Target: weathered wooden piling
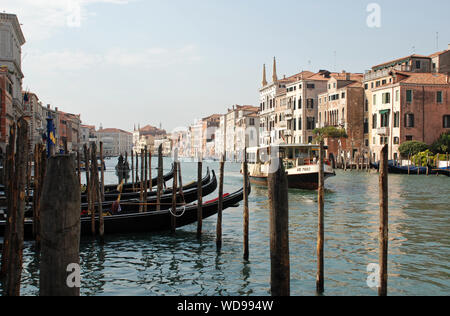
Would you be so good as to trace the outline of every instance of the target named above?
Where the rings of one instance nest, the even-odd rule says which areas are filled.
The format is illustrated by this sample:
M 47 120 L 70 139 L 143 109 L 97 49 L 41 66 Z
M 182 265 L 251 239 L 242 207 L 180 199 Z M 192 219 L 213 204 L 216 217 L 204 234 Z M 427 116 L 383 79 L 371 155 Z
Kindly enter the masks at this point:
M 289 246 L 289 214 L 288 191 L 288 186 L 287 177 L 284 168 L 282 159 L 278 157 L 272 156 L 271 161 L 271 172 L 268 177 L 268 190 L 270 209 L 270 247 L 271 269 L 271 295 L 277 297 L 290 295 L 290 269 Z
M 81 156 L 79 150 L 77 150 L 77 172 L 79 180 L 80 188 L 81 186 Z
M 223 193 L 224 177 L 225 155 L 222 155 L 220 163 L 220 171 L 219 184 L 218 211 L 217 215 L 216 236 L 216 242 L 217 250 L 220 251 L 222 247 L 222 222 L 223 200 Z
M 148 150 L 147 146 L 145 146 L 144 151 L 144 201 L 144 212 L 147 212 L 148 208 L 147 204 L 148 188 Z
M 103 146 L 103 142 L 100 142 L 100 154 L 101 172 L 101 183 L 100 181 L 101 187 L 101 200 L 99 201 L 104 201 L 105 193 L 104 189 L 105 185 L 105 170 L 104 155 Z
M 178 166 L 178 176 L 179 180 L 178 182 L 179 186 L 180 200 L 184 203 L 185 203 L 185 199 L 183 189 L 183 185 L 181 163 L 180 161 L 177 162 Z
M 75 171 L 75 163 L 72 157 L 65 155 L 65 156 L 50 157 L 44 182 L 41 200 L 42 208 L 42 219 L 41 223 L 42 239 L 42 245 L 40 267 L 40 296 L 80 296 L 79 284 L 77 284 L 79 265 L 80 223 L 80 207 L 81 201 L 80 188 Z
M 24 215 L 26 202 L 27 165 L 29 144 L 28 123 L 24 118 L 20 118 L 17 123 L 16 152 L 15 159 L 10 162 L 15 164 L 10 181 L 12 181 L 11 191 L 8 194 L 8 199 L 12 199 L 8 203 L 8 222 L 9 226 L 8 247 L 9 254 L 7 258 L 5 285 L 4 296 L 20 296 L 20 287 L 22 271 L 23 257 L 24 229 Z M 12 167 L 11 163 L 8 167 Z
M 140 199 L 141 203 L 140 205 L 139 212 L 142 213 L 144 209 L 143 205 L 142 204 L 147 201 L 144 201 L 144 165 L 145 167 L 144 160 L 144 150 L 141 150 L 141 168 L 140 173 L 141 171 L 140 191 Z
M 85 143 L 84 148 L 85 167 L 86 183 L 86 193 L 88 209 L 88 212 L 93 212 L 92 207 L 92 200 L 91 189 L 92 185 L 90 177 L 90 149 Z M 94 236 L 95 234 L 95 218 L 93 221 L 91 216 L 91 231 Z
M 202 189 L 202 175 L 203 163 L 201 158 L 200 156 L 198 161 L 197 176 L 197 238 L 200 239 L 202 235 L 203 217 L 203 203 L 202 194 L 203 196 Z
M 103 207 L 102 203 L 103 197 L 102 192 L 100 186 L 99 174 L 98 169 L 99 169 L 98 165 L 97 156 L 97 147 L 94 142 L 92 145 L 92 172 L 93 170 L 92 176 L 93 188 L 95 188 L 93 194 L 94 198 L 92 199 L 97 202 L 97 206 L 99 217 L 99 234 L 100 238 L 104 238 L 104 228 Z M 94 214 L 95 217 L 95 211 Z
M 176 163 L 178 159 L 178 155 L 176 150 L 175 149 L 174 162 L 174 172 L 173 179 L 172 194 L 172 198 L 171 219 L 171 229 L 172 233 L 176 233 L 176 225 L 177 205 L 177 183 L 178 179 L 177 174 L 178 164 Z
M 157 188 L 157 211 L 161 210 L 161 199 L 163 187 L 163 162 L 162 149 L 162 145 L 160 145 L 158 149 L 158 169 Z
M 249 203 L 248 199 L 249 195 L 248 194 L 249 178 L 248 167 L 247 152 L 247 148 L 244 149 L 243 170 L 243 185 L 244 189 L 243 202 L 244 206 L 243 211 L 243 253 L 244 260 L 249 260 Z
M 151 193 L 153 190 L 152 170 L 152 152 L 153 151 L 149 150 L 148 155 L 148 165 L 149 183 L 149 189 Z
M 10 252 L 10 240 L 11 238 L 10 233 L 12 229 L 12 219 L 13 214 L 12 212 L 14 205 L 13 201 L 14 197 L 13 193 L 14 191 L 14 187 L 15 149 L 16 125 L 14 124 L 10 126 L 9 142 L 6 148 L 5 171 L 5 183 L 7 202 L 7 208 L 8 212 L 6 222 L 3 244 L 0 277 L 4 277 L 6 275 L 8 268 Z
M 134 152 L 132 149 L 131 153 L 132 171 L 132 191 L 135 192 L 135 177 L 134 160 Z
M 379 183 L 380 222 L 379 237 L 379 252 L 380 282 L 378 290 L 379 296 L 387 296 L 388 267 L 388 245 L 389 239 L 388 201 L 388 147 L 386 144 L 381 152 Z
M 317 248 L 317 267 L 316 286 L 316 290 L 318 294 L 324 294 L 324 143 L 322 140 L 320 143 L 319 158 L 319 172 L 318 205 L 318 225 Z

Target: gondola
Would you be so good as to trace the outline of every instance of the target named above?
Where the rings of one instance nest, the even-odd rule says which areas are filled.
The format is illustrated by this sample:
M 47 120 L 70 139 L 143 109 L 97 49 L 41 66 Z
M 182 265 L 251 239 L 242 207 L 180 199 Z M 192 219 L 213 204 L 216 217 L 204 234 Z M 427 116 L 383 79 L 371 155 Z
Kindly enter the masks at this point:
M 121 200 L 135 199 L 140 197 L 140 193 L 137 186 L 137 192 L 125 192 L 121 194 Z M 113 201 L 117 200 L 119 194 L 117 191 L 114 193 L 105 193 L 105 201 Z M 194 181 L 184 186 L 183 187 L 183 192 L 187 191 L 193 188 L 197 188 L 198 182 Z M 202 185 L 206 184 L 210 181 L 211 177 L 209 168 L 208 167 L 206 176 L 202 180 Z M 147 192 L 147 196 L 148 198 L 156 196 L 156 190 L 151 192 Z M 87 203 L 87 195 L 83 194 L 81 198 L 81 203 Z M 167 188 L 162 194 L 172 194 L 172 188 Z
M 163 181 L 166 182 L 170 181 L 173 177 L 174 173 L 174 166 L 172 163 L 172 167 L 170 172 L 164 175 L 163 176 Z M 112 192 L 117 192 L 117 185 L 105 185 L 105 193 Z M 123 192 L 124 192 L 132 190 L 133 186 L 133 184 L 132 183 L 128 183 L 123 186 Z M 157 177 L 156 177 L 152 179 L 152 184 L 153 186 L 156 185 L 157 181 Z M 148 181 L 148 188 L 150 185 L 150 181 Z
M 140 200 L 136 198 L 136 199 L 121 200 L 120 205 L 121 211 L 127 213 L 134 212 L 137 204 L 139 209 Z M 186 203 L 190 203 L 197 200 L 198 190 L 196 186 L 184 191 L 182 197 L 178 194 L 178 199 L 182 200 Z M 217 179 L 214 171 L 212 171 L 212 177 L 208 183 L 203 184 L 202 189 L 202 196 L 206 196 L 210 194 L 216 190 L 217 186 Z M 172 193 L 173 192 L 162 194 L 160 202 L 161 204 L 161 209 L 167 209 L 171 207 L 172 201 Z M 148 211 L 156 210 L 157 197 L 154 195 L 152 196 L 148 196 L 146 202 Z M 107 212 L 112 210 L 114 201 L 106 201 L 102 203 L 103 212 Z M 81 209 L 83 213 L 86 213 L 88 209 L 87 203 L 81 203 Z
M 105 235 L 122 234 L 127 234 L 148 233 L 169 231 L 171 228 L 171 220 L 172 214 L 170 209 L 161 211 L 155 211 L 144 213 L 139 213 L 139 209 L 135 208 L 133 213 L 121 214 L 104 217 L 104 223 Z M 176 213 L 177 217 L 176 222 L 177 229 L 197 222 L 197 210 L 198 208 L 196 202 L 182 207 L 177 208 Z M 238 206 L 243 199 L 243 188 L 233 193 L 223 195 L 223 206 L 222 210 Z M 206 219 L 218 213 L 218 198 L 210 201 L 204 202 L 202 208 L 202 218 Z M 81 236 L 91 236 L 91 218 L 81 218 Z M 25 228 L 24 233 L 27 240 L 32 239 L 32 232 L 33 220 L 25 220 Z M 0 220 L 0 236 L 3 236 L 5 222 Z M 248 194 L 252 191 L 249 185 Z M 98 217 L 96 221 L 98 226 Z

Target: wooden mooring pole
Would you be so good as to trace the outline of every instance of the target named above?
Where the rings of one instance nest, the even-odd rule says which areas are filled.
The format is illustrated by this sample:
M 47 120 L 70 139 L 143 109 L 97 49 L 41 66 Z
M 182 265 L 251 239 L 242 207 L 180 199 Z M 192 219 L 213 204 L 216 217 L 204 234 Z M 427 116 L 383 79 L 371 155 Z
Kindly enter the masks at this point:
M 388 147 L 386 144 L 381 153 L 379 182 L 380 217 L 379 242 L 379 252 L 380 280 L 379 288 L 378 290 L 379 296 L 387 296 L 388 267 L 388 245 L 389 239 L 388 231 L 389 233 L 388 208 Z
M 202 194 L 203 196 L 202 189 L 202 174 L 203 164 L 200 156 L 198 161 L 197 176 L 197 227 L 197 238 L 200 239 L 202 235 L 203 215 L 203 207 Z
M 103 202 L 105 199 L 105 192 L 104 188 L 105 184 L 105 168 L 104 157 L 103 142 L 100 142 L 100 154 L 101 172 L 101 183 L 100 181 L 101 187 L 101 200 L 99 201 Z
M 244 260 L 249 261 L 249 203 L 248 199 L 249 195 L 248 196 L 249 178 L 248 167 L 247 152 L 247 148 L 244 149 L 243 170 L 243 184 L 244 190 L 243 201 L 244 205 L 243 212 L 243 234 L 244 238 L 243 243 L 243 256 Z
M 290 269 L 289 246 L 289 214 L 288 191 L 288 186 L 287 177 L 284 168 L 282 158 L 275 156 L 272 152 L 271 164 L 268 179 L 268 189 L 270 209 L 270 247 L 271 269 L 271 294 L 276 297 L 283 296 L 290 296 Z
M 163 187 L 163 162 L 162 149 L 162 145 L 160 145 L 158 149 L 158 169 L 157 188 L 157 211 L 161 210 L 161 204 L 160 206 L 162 193 Z
M 216 236 L 216 241 L 217 251 L 220 251 L 222 247 L 222 221 L 223 199 L 223 191 L 224 177 L 225 155 L 223 155 L 220 162 L 220 171 L 219 184 L 218 211 L 217 215 Z
M 9 179 L 8 200 L 8 215 L 7 222 L 9 227 L 7 229 L 8 236 L 5 235 L 5 246 L 8 253 L 6 257 L 6 265 L 5 270 L 5 277 L 4 296 L 20 296 L 20 286 L 22 273 L 23 255 L 24 231 L 24 215 L 26 203 L 27 165 L 29 157 L 29 144 L 28 123 L 24 118 L 20 118 L 17 124 L 17 136 L 15 140 L 16 153 L 14 158 L 10 156 L 14 156 L 14 146 L 10 146 L 8 158 L 8 167 L 12 168 L 7 172 L 12 175 Z M 10 139 L 11 143 L 14 143 L 15 132 Z
M 75 170 L 75 162 L 72 157 L 66 155 L 50 157 L 44 183 L 42 197 L 42 219 L 41 223 L 42 239 L 42 246 L 40 266 L 40 296 L 80 296 L 80 290 L 78 282 L 77 271 L 79 272 L 80 217 L 80 209 L 81 199 L 80 188 Z M 73 278 L 69 274 L 75 270 Z
M 149 147 L 145 146 L 144 153 L 144 193 L 144 197 L 143 201 L 145 202 L 144 205 L 144 210 L 142 210 L 146 213 L 148 209 L 147 203 L 148 189 L 148 148 Z
M 99 217 L 99 235 L 102 240 L 104 237 L 104 228 L 103 207 L 102 202 L 103 198 L 102 191 L 100 187 L 100 182 L 99 177 L 97 155 L 97 147 L 94 142 L 92 145 L 92 169 L 93 173 L 91 178 L 93 183 L 93 188 L 95 188 L 93 192 L 93 201 L 97 201 L 97 206 Z M 93 208 L 94 214 L 95 217 L 95 208 Z
M 14 192 L 15 157 L 15 152 L 16 124 L 14 123 L 10 128 L 9 141 L 6 150 L 5 173 L 5 182 L 7 202 L 7 211 L 6 225 L 4 235 L 2 254 L 1 268 L 0 273 L 0 277 L 6 276 L 8 269 L 10 253 L 11 235 L 11 231 L 13 228 L 13 214 L 14 202 L 13 204 L 14 196 L 13 192 Z
M 172 233 L 176 233 L 176 227 L 177 203 L 177 183 L 178 179 L 177 175 L 178 171 L 177 170 L 178 164 L 176 163 L 178 159 L 178 154 L 176 150 L 175 149 L 174 160 L 174 172 L 173 179 L 172 194 L 172 198 L 171 219 L 171 229 Z
M 318 226 L 317 249 L 317 267 L 316 286 L 316 290 L 318 294 L 324 294 L 324 142 L 322 141 L 320 142 L 319 161 L 319 177 L 318 200 Z
M 135 192 L 135 171 L 134 154 L 134 150 L 131 151 L 131 152 L 132 172 L 132 191 Z

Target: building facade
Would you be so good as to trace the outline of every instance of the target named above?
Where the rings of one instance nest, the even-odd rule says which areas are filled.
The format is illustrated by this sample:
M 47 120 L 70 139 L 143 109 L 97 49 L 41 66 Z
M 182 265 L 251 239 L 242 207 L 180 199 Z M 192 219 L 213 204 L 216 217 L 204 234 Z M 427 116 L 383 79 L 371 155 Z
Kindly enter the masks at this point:
M 108 128 L 106 129 L 101 129 L 97 131 L 98 142 L 103 142 L 104 156 L 115 157 L 122 155 L 125 155 L 125 153 L 130 153 L 133 148 L 133 133 L 128 132 L 120 129 L 112 128 Z
M 0 13 L 0 66 L 7 66 L 12 86 L 11 94 L 14 116 L 15 121 L 24 114 L 23 109 L 22 86 L 22 81 L 24 77 L 22 70 L 22 51 L 21 47 L 25 44 L 25 38 L 22 32 L 18 18 L 15 14 Z

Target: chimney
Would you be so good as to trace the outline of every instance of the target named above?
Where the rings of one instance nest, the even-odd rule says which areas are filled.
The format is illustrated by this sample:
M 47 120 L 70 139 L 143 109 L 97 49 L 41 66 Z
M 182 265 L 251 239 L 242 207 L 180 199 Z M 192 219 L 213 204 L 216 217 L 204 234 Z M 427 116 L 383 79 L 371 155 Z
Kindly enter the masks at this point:
M 55 111 L 58 112 L 58 107 L 55 107 Z
M 50 109 L 50 104 L 47 104 L 47 109 Z
M 450 44 L 448 44 L 448 48 L 446 49 L 450 50 Z

